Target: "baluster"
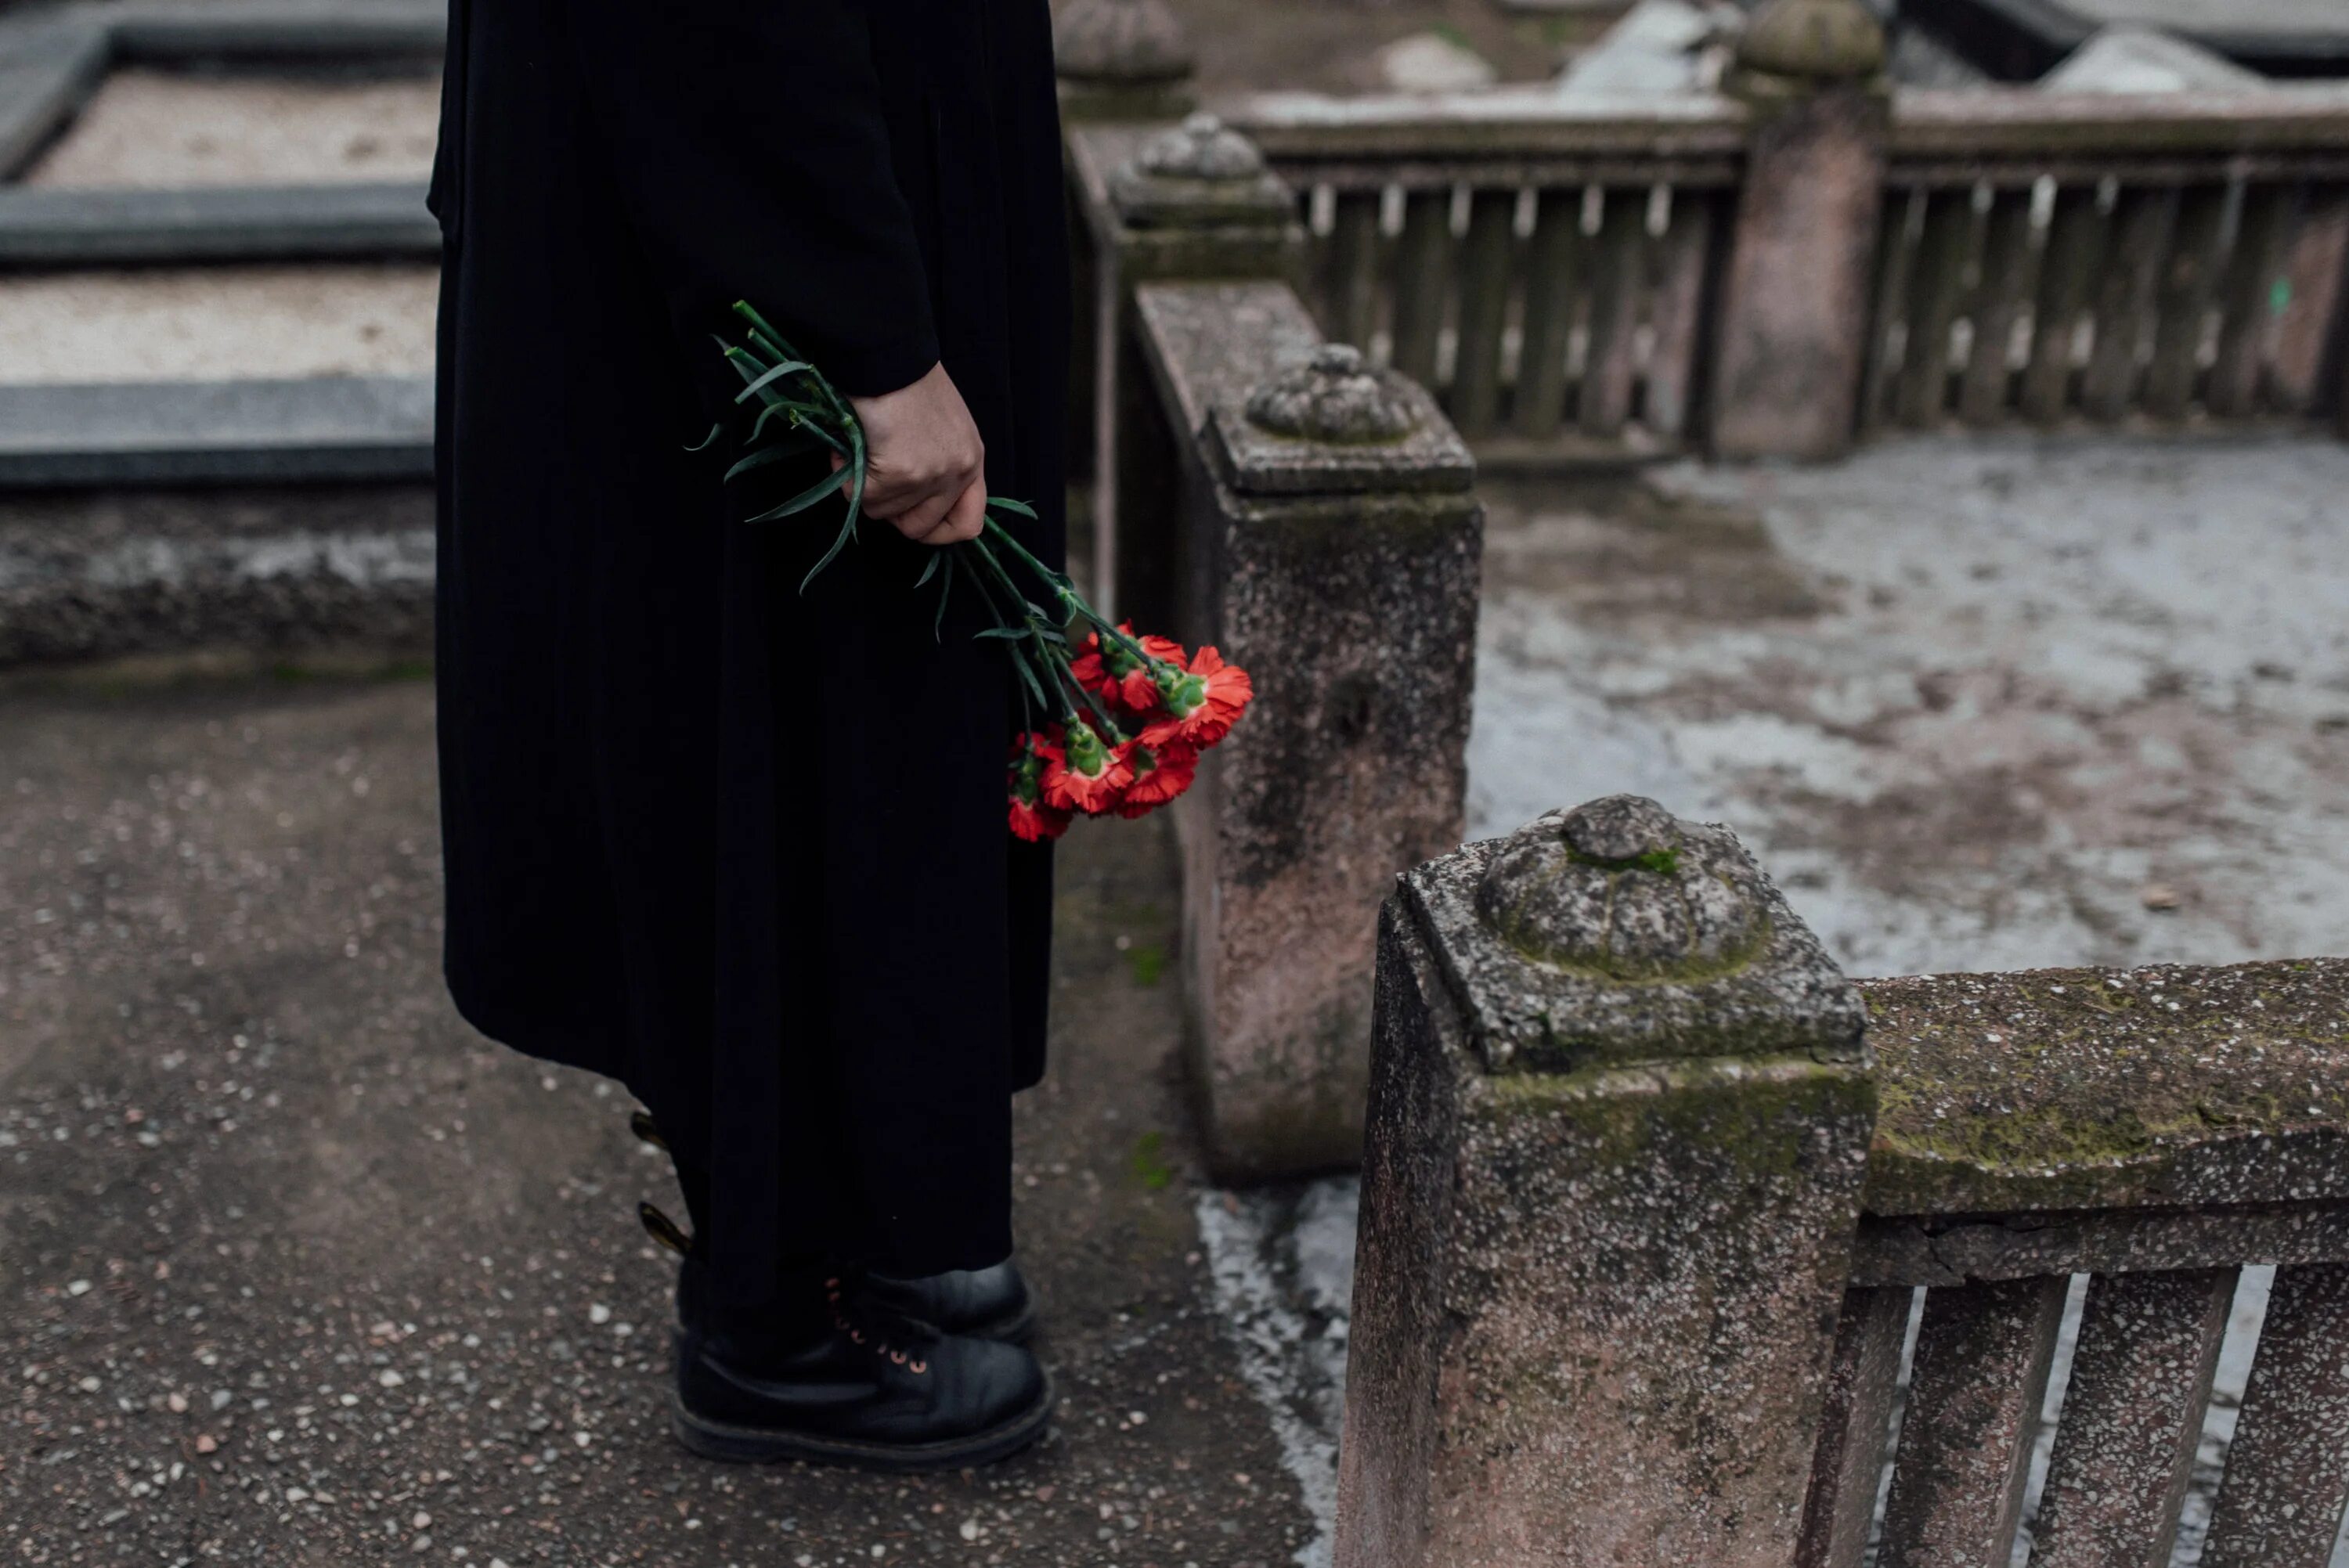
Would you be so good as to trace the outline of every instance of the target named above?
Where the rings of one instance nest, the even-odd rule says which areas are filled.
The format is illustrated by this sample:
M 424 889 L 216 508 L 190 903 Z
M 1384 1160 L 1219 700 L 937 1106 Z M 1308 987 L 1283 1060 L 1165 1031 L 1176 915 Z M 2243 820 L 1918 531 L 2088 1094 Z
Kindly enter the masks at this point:
M 2271 393 L 2281 411 L 2298 414 L 2311 413 L 2322 403 L 2319 387 L 2341 303 L 2344 269 L 2349 269 L 2349 188 L 2327 183 L 2307 191 L 2283 270 L 2289 296 L 2277 325 L 2276 342 L 2271 371 Z
M 1614 187 L 1606 191 L 1593 262 L 1588 339 L 1578 412 L 1580 428 L 1588 435 L 1609 437 L 1619 435 L 1630 414 L 1636 371 L 1637 327 L 1642 302 L 1640 282 L 1646 242 L 1646 191 Z
M 1514 420 L 1520 435 L 1544 439 L 1556 434 L 1563 415 L 1568 347 L 1581 274 L 1583 190 L 1579 186 L 1546 189 L 1539 193 L 1528 263 L 1524 325 Z
M 1333 339 L 1369 350 L 1374 331 L 1381 239 L 1379 220 L 1382 193 L 1380 190 L 1340 190 L 1334 196 L 1331 231 L 1325 243 L 1324 325 Z
M 2013 339 L 2026 310 L 2035 275 L 2032 225 L 2032 191 L 2027 187 L 1996 191 L 1986 223 L 1979 280 L 1969 315 L 1974 328 L 1960 395 L 1960 418 L 1972 426 L 1996 424 L 2003 416 L 2011 388 Z
M 2221 320 L 2207 401 L 2210 413 L 2222 417 L 2239 417 L 2254 411 L 2277 313 L 2273 291 L 2285 265 L 2285 243 L 2295 211 L 2297 191 L 2291 186 L 2271 183 L 2252 187 L 2246 192 L 2240 222 L 2220 294 Z
M 1855 1288 L 1845 1295 L 1826 1389 L 1820 1435 L 1814 1460 L 1795 1568 L 1861 1568 L 1886 1457 L 1890 1416 L 1913 1293 L 1909 1286 Z
M 1462 261 L 1458 349 L 1449 408 L 1460 434 L 1472 438 L 1491 435 L 1498 422 L 1501 357 L 1514 267 L 1516 242 L 1514 229 L 1517 193 L 1515 188 L 1490 188 L 1473 191 Z
M 2221 1268 L 2095 1276 L 2090 1286 L 2035 1533 L 2032 1568 L 2168 1568 L 2207 1409 L 2211 1380 L 2227 1326 L 2240 1271 Z
M 2063 1275 L 1931 1289 L 1928 1292 L 1878 1563 L 1885 1568 L 2003 1568 L 2017 1525 L 2029 1470 L 2032 1429 L 2043 1404 L 2068 1283 Z
M 1914 428 L 1937 424 L 1946 400 L 1951 333 L 1978 232 L 1971 188 L 1935 190 L 1927 193 L 1927 209 L 1918 245 L 1909 309 L 1905 355 L 1898 389 L 1899 420 Z
M 1713 192 L 1680 188 L 1672 191 L 1669 227 L 1656 247 L 1651 297 L 1652 335 L 1644 387 L 1643 422 L 1651 432 L 1664 438 L 1679 437 L 1687 429 L 1690 397 L 1696 373 L 1716 200 Z
M 2131 188 L 2121 192 L 2112 219 L 2113 250 L 2101 271 L 2094 310 L 2094 339 L 2082 392 L 2083 409 L 2090 418 L 2108 422 L 2118 420 L 2127 412 L 2135 387 L 2147 321 L 2152 310 L 2163 244 L 2177 207 L 2175 190 Z
M 2205 1546 L 2202 1568 L 2327 1568 L 2349 1491 L 2349 1264 L 2331 1264 L 2279 1268 Z
M 2183 418 L 2192 398 L 2209 305 L 2213 288 L 2227 195 L 2224 186 L 2204 185 L 2190 188 L 2183 194 L 2158 294 L 2158 316 L 2153 357 L 2147 382 L 2146 405 L 2149 413 L 2163 418 Z
M 2031 358 L 2024 374 L 2022 399 L 2023 415 L 2036 423 L 2052 424 L 2060 419 L 2069 399 L 2076 325 L 2091 282 L 2104 256 L 2105 224 L 2094 187 L 2065 187 L 2056 191 L 2035 309 Z
M 1879 426 L 1886 415 L 1891 385 L 1894 324 L 1905 321 L 1914 254 L 1910 233 L 1913 206 L 1925 199 L 1920 191 L 1895 189 L 1887 193 L 1880 222 L 1874 297 L 1858 407 L 1858 425 L 1863 435 Z
M 1454 239 L 1451 228 L 1452 190 L 1448 187 L 1408 191 L 1398 248 L 1393 319 L 1392 366 L 1432 389 L 1435 389 L 1439 344 L 1450 294 L 1450 273 Z

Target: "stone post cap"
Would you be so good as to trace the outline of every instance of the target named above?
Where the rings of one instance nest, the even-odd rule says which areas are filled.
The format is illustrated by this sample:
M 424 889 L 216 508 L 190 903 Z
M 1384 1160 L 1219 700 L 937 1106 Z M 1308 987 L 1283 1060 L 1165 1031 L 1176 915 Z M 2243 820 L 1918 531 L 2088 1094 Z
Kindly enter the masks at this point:
M 1058 9 L 1053 24 L 1056 69 L 1061 77 L 1080 82 L 1133 86 L 1175 82 L 1191 76 L 1195 60 L 1179 22 L 1165 0 L 1071 0 Z
M 1860 995 L 1727 829 L 1680 820 L 1652 799 L 1619 794 L 1545 815 L 1504 839 L 1477 843 L 1408 873 L 1402 881 L 1466 1016 L 1475 1045 L 1489 1072 L 1555 1072 L 1692 1058 L 1796 1054 L 1841 1062 L 1864 1058 Z
M 1249 180 L 1262 173 L 1266 166 L 1261 151 L 1243 135 L 1227 128 L 1214 113 L 1200 111 L 1190 114 L 1177 126 L 1154 135 L 1141 150 L 1135 161 L 1143 172 L 1164 178 L 1216 181 Z
M 1863 0 L 1765 0 L 1753 15 L 1738 42 L 1735 56 L 1736 76 L 1751 86 L 1756 77 L 1777 78 L 1788 85 L 1867 79 L 1878 76 L 1886 67 L 1887 46 L 1883 25 Z
M 1402 439 L 1418 426 L 1420 410 L 1407 383 L 1392 373 L 1372 366 L 1358 348 L 1344 344 L 1325 344 L 1306 358 L 1255 388 L 1244 407 L 1250 423 L 1281 435 L 1340 445 L 1393 442 Z
M 1251 140 L 1211 114 L 1197 112 L 1142 139 L 1109 177 L 1107 187 L 1123 222 L 1136 228 L 1216 227 L 1284 231 L 1297 223 L 1296 200 Z

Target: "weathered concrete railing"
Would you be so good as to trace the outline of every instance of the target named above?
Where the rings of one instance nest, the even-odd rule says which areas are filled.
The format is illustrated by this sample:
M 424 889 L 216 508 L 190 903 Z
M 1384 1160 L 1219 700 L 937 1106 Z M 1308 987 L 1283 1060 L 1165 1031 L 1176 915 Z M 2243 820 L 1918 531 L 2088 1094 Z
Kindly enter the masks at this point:
M 1175 809 L 1184 863 L 1183 973 L 1192 1067 L 1213 1161 L 1220 1174 L 1240 1178 L 1352 1164 L 1359 1155 L 1368 1047 L 1374 913 L 1394 873 L 1460 839 L 1481 533 L 1468 452 L 1428 393 L 1340 345 L 1328 345 L 1299 295 L 1302 234 L 1289 193 L 1248 142 L 1203 116 L 1174 126 L 1123 119 L 1101 85 L 1116 56 L 1097 40 L 1149 39 L 1144 64 L 1169 53 L 1149 0 L 1092 0 L 1061 16 L 1062 57 L 1086 61 L 1093 79 L 1070 91 L 1069 160 L 1080 273 L 1088 281 L 1079 378 L 1091 410 L 1096 587 L 1122 613 L 1219 649 L 1252 671 L 1259 697 L 1247 721 L 1206 760 L 1200 783 Z
M 1317 315 L 1328 328 L 1433 387 L 1485 459 L 1552 462 L 1702 446 L 1726 455 L 1830 456 L 1878 428 L 2235 419 L 2336 414 L 2344 406 L 2338 351 L 2349 248 L 2349 94 L 2326 87 L 2142 97 L 2002 89 L 1889 92 L 1881 77 L 1882 38 L 1861 0 L 1764 0 L 1720 94 L 1614 99 L 1539 91 L 1353 99 L 1268 94 L 1231 112 L 1297 194 Z
M 1338 1527 L 1338 1565 L 1857 1568 L 1871 1543 L 1883 1568 L 2005 1568 L 2024 1512 L 2034 1441 L 2072 1274 L 2092 1276 L 2032 1537 L 2034 1565 L 2168 1563 L 2240 1266 L 2281 1264 L 2202 1552 L 2211 1568 L 2324 1568 L 2349 1485 L 2349 961 L 1846 982 L 1732 836 L 1620 796 L 1464 850 L 1407 875 L 1381 914 L 1376 1037 Z M 1916 1286 L 1926 1286 L 1905 1414 L 1890 1429 Z
M 2178 95 L 2139 99 L 2013 91 L 1904 94 L 1893 122 L 1862 415 L 1867 426 L 2030 423 L 2310 414 L 2338 404 L 2337 371 L 2329 362 L 2349 253 L 2349 93 L 2298 88 L 2236 96 Z
M 1247 722 L 1206 759 L 1200 782 L 1175 808 L 1184 869 L 1182 956 L 1192 1069 L 1214 1165 L 1226 1178 L 1352 1165 L 1359 1156 L 1367 1070 L 1375 912 L 1397 869 L 1460 841 L 1482 528 L 1468 452 L 1424 391 L 1340 346 L 1323 346 L 1303 304 L 1285 284 L 1159 283 L 1135 291 L 1139 341 L 1154 401 L 1173 464 L 1128 471 L 1134 488 L 1160 500 L 1150 525 L 1165 541 L 1174 624 L 1183 641 L 1213 643 L 1253 672 L 1258 696 Z

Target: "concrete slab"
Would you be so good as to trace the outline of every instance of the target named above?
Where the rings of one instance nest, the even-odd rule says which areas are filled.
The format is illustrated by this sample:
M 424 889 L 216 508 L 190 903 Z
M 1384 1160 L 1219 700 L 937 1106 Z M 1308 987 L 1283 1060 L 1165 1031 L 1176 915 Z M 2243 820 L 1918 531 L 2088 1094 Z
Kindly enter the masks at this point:
M 2349 75 L 2349 17 L 2333 0 L 2232 0 L 2219 5 L 2204 0 L 1904 0 L 1903 16 L 1941 36 L 1972 61 L 2003 81 L 2036 79 L 2106 26 L 2140 26 L 2170 32 L 2268 75 L 2296 77 Z
M 2115 25 L 2101 29 L 2037 84 L 2043 91 L 2135 94 L 2189 91 L 2258 90 L 2269 86 L 2266 79 L 2208 48 L 2173 35 L 2137 26 Z
M 111 46 L 107 28 L 79 13 L 68 12 L 0 19 L 0 179 L 9 178 L 67 120 L 97 85 L 110 58 Z
M 432 264 L 217 266 L 0 277 L 0 377 L 12 384 L 429 375 L 433 362 L 438 272 Z
M 0 265 L 60 268 L 113 265 L 129 262 L 336 260 L 438 255 L 441 239 L 439 224 L 425 206 L 426 186 L 419 181 L 378 184 L 225 186 L 161 190 L 0 186 Z
M 0 387 L 0 488 L 261 482 L 289 483 L 429 479 L 432 471 L 433 387 L 429 377 L 319 377 L 301 379 Z
M 2349 447 L 2321 439 L 2199 444 L 2013 439 L 1888 442 L 1833 468 L 1672 469 L 1650 490 L 1488 496 L 1487 586 L 1471 769 L 1471 836 L 1501 832 L 1548 807 L 1627 789 L 1653 795 L 1684 816 L 1731 822 L 1848 970 L 1864 975 L 2164 961 L 2216 963 L 2333 951 L 2349 928 L 2349 569 L 2337 500 L 2349 482 Z
M 437 75 L 370 81 L 307 80 L 249 76 L 197 76 L 150 68 L 126 68 L 109 74 L 65 132 L 23 175 L 29 185 L 174 188 L 218 185 L 305 184 L 424 180 L 429 174 L 437 138 L 440 88 Z

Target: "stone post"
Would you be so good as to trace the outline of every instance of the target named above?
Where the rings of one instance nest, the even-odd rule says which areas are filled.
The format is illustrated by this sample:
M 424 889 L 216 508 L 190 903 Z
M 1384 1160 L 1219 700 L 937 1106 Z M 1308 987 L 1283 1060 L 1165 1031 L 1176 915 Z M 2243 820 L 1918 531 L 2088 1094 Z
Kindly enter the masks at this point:
M 1077 126 L 1068 133 L 1071 180 L 1087 224 L 1080 248 L 1091 309 L 1080 304 L 1077 336 L 1087 361 L 1076 381 L 1091 412 L 1094 603 L 1106 612 L 1162 623 L 1170 607 L 1168 585 L 1176 440 L 1137 370 L 1132 295 L 1137 284 L 1153 279 L 1301 278 L 1304 238 L 1295 201 L 1250 141 L 1202 113 L 1174 127 L 1117 123 Z
M 1482 532 L 1469 454 L 1426 392 L 1341 346 L 1325 345 L 1296 292 L 1284 284 L 1145 284 L 1135 310 L 1156 402 L 1177 433 L 1173 625 L 1185 643 L 1209 643 L 1251 671 L 1257 696 L 1247 718 L 1204 762 L 1198 784 L 1174 808 L 1184 870 L 1182 957 L 1188 1057 L 1213 1169 L 1235 1181 L 1351 1165 L 1359 1159 L 1366 1084 L 1377 907 L 1398 872 L 1460 841 Z
M 1876 1105 L 1860 997 L 1727 829 L 1677 820 L 1653 801 L 1619 795 L 1545 816 L 1507 838 L 1469 845 L 1406 875 L 1381 912 L 1372 1074 L 1337 1521 L 1336 1568 L 1785 1568 L 1794 1561 Z
M 1862 0 L 1764 0 L 1741 40 L 1727 85 L 1752 110 L 1747 164 L 1719 300 L 1708 438 L 1717 455 L 1825 459 L 1846 452 L 1853 438 L 1869 317 L 1889 118 L 1883 29 Z
M 1056 10 L 1053 22 L 1055 57 L 1062 115 L 1066 120 L 1160 121 L 1182 118 L 1194 107 L 1190 85 L 1195 59 L 1178 20 L 1165 0 L 1071 0 Z

